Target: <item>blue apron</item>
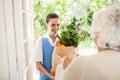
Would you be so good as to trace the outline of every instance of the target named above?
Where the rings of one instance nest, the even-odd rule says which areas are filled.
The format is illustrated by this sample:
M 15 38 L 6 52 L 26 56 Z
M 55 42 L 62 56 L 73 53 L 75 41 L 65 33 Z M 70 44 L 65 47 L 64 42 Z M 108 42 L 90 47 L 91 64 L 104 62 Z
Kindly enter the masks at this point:
M 47 38 L 42 38 L 42 47 L 43 57 L 43 61 L 42 66 L 50 73 L 52 62 L 52 53 L 54 48 L 49 42 Z M 42 73 L 40 73 L 40 80 L 51 80 L 51 79 Z

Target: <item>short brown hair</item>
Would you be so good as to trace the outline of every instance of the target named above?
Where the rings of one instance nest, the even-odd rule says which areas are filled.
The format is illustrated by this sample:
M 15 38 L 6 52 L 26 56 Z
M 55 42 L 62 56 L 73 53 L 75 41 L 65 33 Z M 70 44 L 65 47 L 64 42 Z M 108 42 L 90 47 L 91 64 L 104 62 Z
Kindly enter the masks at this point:
M 47 15 L 46 19 L 46 23 L 48 23 L 50 19 L 55 18 L 59 18 L 59 16 L 55 13 L 51 13 Z

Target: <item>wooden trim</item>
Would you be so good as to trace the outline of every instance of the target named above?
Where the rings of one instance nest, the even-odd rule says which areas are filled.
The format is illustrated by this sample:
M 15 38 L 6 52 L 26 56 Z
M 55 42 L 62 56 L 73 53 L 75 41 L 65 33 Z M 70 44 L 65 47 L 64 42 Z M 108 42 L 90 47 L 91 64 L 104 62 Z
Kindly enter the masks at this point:
M 26 69 L 27 67 L 26 72 L 26 76 L 28 80 L 35 80 L 33 79 L 34 75 L 34 70 L 33 65 L 34 67 L 33 63 L 33 59 L 32 61 L 33 57 L 32 59 L 34 52 L 33 53 L 34 49 L 33 51 L 34 46 L 34 42 L 33 44 L 34 40 L 34 34 L 33 19 L 33 15 L 32 10 L 33 12 L 32 7 L 32 0 L 24 0 L 23 4 L 23 8 L 22 12 L 23 16 L 24 28 L 24 43 L 25 47 L 26 59 L 26 65 L 27 65 Z
M 9 80 L 9 75 L 8 62 L 7 48 L 6 42 L 6 38 L 5 27 L 4 17 L 3 4 L 1 4 L 2 2 L 1 1 L 3 0 L 0 0 L 0 10 L 1 14 L 0 21 L 0 80 Z
M 4 4 L 3 0 L 0 0 L 0 10 L 1 14 L 0 21 L 0 80 L 9 80 L 10 76 L 9 78 L 9 69 L 8 66 L 9 68 L 8 57 L 8 53 L 6 39 L 6 28 L 5 21 L 4 8 Z
M 25 56 L 24 41 L 23 26 L 22 19 L 23 21 L 22 16 L 22 5 L 21 7 L 22 3 L 21 0 L 13 0 L 14 9 L 14 13 L 15 25 L 15 32 L 16 36 L 15 34 L 16 40 L 16 44 L 17 56 L 18 66 L 19 80 L 26 80 L 26 65 Z
M 8 54 L 9 68 L 9 72 L 10 78 L 8 79 L 13 80 L 18 80 L 19 75 L 18 77 L 17 63 L 16 60 L 17 60 L 16 57 L 16 49 L 15 42 L 15 38 L 14 34 L 15 36 L 14 29 L 14 23 L 13 14 L 14 16 L 13 11 L 13 7 L 12 0 L 4 0 L 5 12 L 5 19 L 6 23 L 5 21 L 6 27 L 6 38 L 7 46 Z
M 33 18 L 33 14 L 29 11 L 22 10 L 22 13 Z

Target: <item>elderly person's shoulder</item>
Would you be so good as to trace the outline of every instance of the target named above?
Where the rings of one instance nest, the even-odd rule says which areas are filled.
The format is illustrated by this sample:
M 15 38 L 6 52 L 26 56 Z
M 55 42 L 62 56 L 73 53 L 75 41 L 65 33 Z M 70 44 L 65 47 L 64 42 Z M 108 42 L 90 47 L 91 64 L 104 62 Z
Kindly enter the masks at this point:
M 118 58 L 120 62 L 120 58 L 117 57 L 120 57 L 120 52 L 119 51 L 111 50 L 105 50 L 100 52 L 99 52 L 96 54 L 86 56 L 84 55 L 77 57 L 71 62 L 70 66 L 67 67 L 69 67 L 74 65 L 74 68 L 78 67 L 77 66 L 80 67 L 80 66 L 85 64 L 88 63 L 92 63 L 97 62 L 95 63 L 102 62 L 104 60 L 105 61 L 106 59 L 107 61 L 109 57 L 110 61 L 116 57 L 116 60 Z M 118 62 L 118 61 L 117 60 L 117 62 Z M 76 65 L 76 66 L 75 66 L 75 65 Z
M 120 64 L 118 64 L 120 61 L 120 52 L 118 52 L 111 50 L 104 50 L 106 51 L 102 51 L 97 54 L 88 56 L 80 56 L 73 60 L 70 64 L 64 71 L 63 79 L 61 80 L 98 80 L 96 79 L 105 80 L 116 80 L 120 79 L 118 75 L 120 74 L 120 72 L 118 72 L 120 65 Z

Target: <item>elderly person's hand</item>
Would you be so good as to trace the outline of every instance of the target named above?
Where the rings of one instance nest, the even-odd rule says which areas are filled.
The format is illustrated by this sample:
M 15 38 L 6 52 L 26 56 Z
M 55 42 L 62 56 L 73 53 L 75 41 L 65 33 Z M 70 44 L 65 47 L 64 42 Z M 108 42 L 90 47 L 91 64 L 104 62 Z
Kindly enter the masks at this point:
M 62 59 L 59 55 L 56 55 L 55 60 L 57 65 L 58 64 L 63 64 L 66 57 L 65 55 Z

